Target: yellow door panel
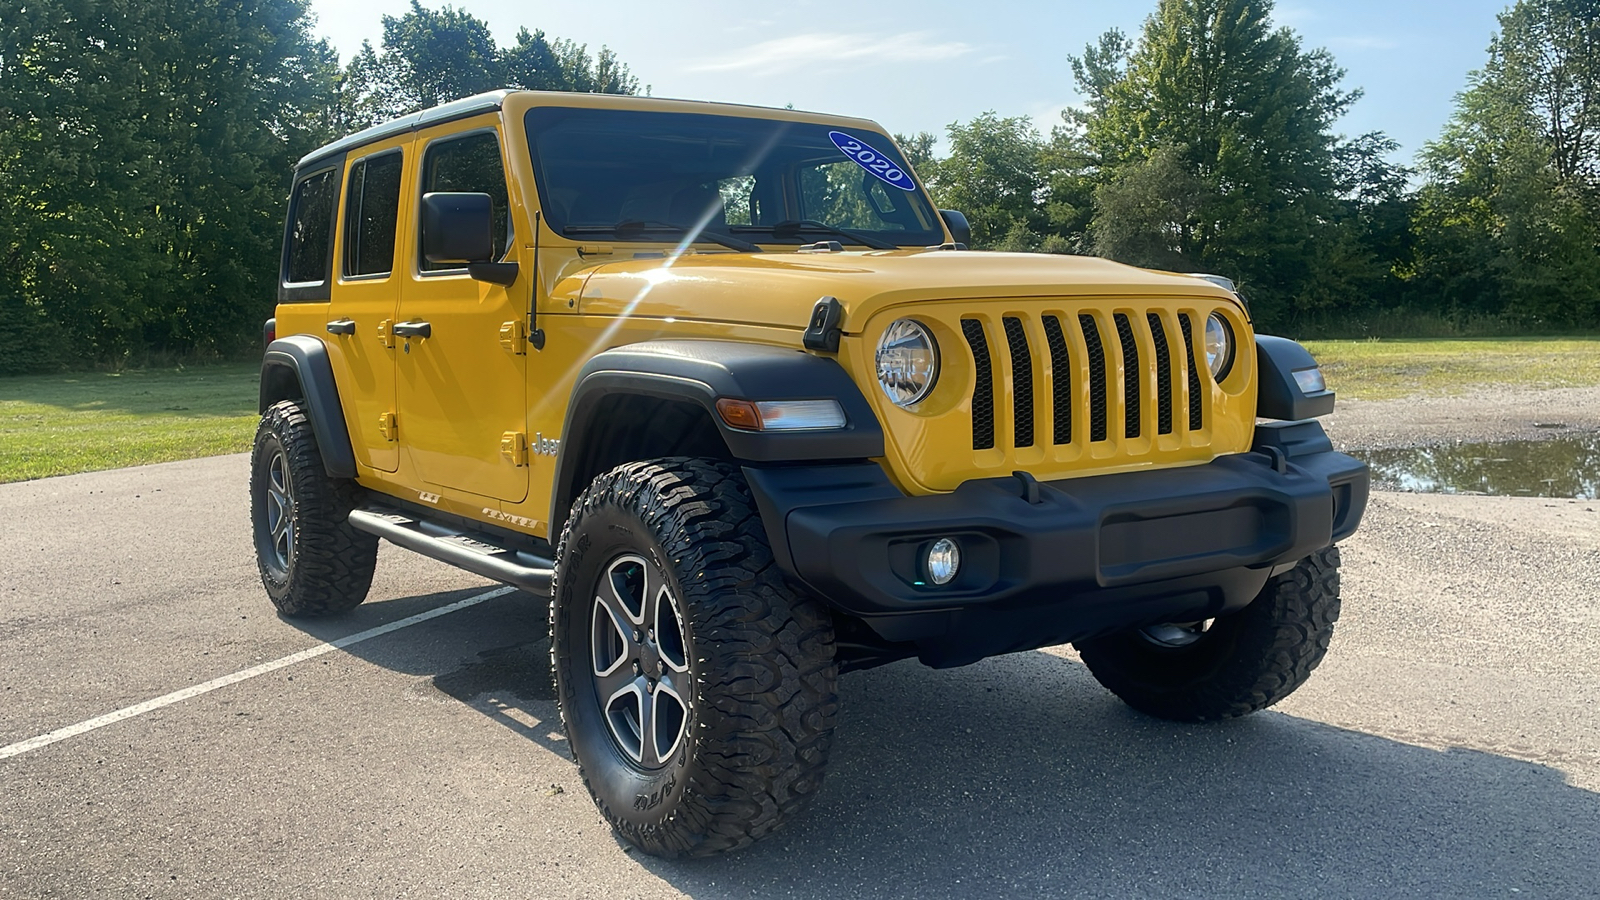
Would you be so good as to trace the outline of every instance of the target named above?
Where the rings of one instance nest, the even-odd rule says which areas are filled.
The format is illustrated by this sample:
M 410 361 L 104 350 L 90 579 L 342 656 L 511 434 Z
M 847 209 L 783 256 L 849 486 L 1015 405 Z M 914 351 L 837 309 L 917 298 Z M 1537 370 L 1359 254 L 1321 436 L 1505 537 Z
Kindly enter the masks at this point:
M 400 272 L 409 256 L 402 253 L 398 235 L 407 233 L 411 211 L 410 204 L 402 202 L 414 177 L 406 168 L 411 140 L 409 135 L 364 148 L 346 163 L 339 232 L 335 252 L 336 285 L 324 330 L 358 464 L 388 473 L 398 470 L 399 448 L 392 425 L 396 410 L 395 345 L 386 337 L 399 301 Z
M 422 483 L 512 502 L 521 501 L 527 494 L 529 470 L 525 448 L 507 435 L 526 437 L 527 358 L 516 327 L 505 329 L 507 322 L 525 323 L 531 291 L 531 254 L 522 254 L 512 246 L 522 210 L 509 208 L 500 142 L 491 115 L 475 130 L 472 123 L 456 123 L 420 133 L 414 147 L 421 160 L 415 185 L 408 193 L 409 215 L 416 216 L 423 193 L 442 191 L 490 193 L 497 213 L 496 246 L 523 267 L 515 283 L 508 287 L 471 279 L 464 270 L 424 262 L 415 228 L 406 248 L 399 306 L 391 331 L 394 336 L 398 390 L 397 437 Z

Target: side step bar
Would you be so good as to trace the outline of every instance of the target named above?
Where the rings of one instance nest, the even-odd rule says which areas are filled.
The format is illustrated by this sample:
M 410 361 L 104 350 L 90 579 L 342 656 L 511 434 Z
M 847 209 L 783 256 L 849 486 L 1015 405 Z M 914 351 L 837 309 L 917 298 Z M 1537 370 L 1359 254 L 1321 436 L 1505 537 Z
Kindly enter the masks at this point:
M 420 521 L 388 509 L 372 508 L 353 510 L 349 516 L 348 523 L 360 530 L 374 534 L 397 545 L 485 577 L 493 579 L 541 596 L 549 596 L 553 574 L 553 560 L 496 545 L 475 534 Z

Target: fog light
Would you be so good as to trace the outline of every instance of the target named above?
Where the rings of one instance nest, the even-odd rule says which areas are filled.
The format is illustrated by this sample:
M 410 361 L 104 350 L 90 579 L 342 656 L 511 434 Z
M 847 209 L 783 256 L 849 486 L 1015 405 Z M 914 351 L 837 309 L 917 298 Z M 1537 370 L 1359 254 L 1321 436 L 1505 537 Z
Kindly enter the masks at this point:
M 934 584 L 942 586 L 950 583 L 958 574 L 960 563 L 960 552 L 958 544 L 951 538 L 942 538 L 932 544 L 928 551 L 925 565 L 928 579 Z

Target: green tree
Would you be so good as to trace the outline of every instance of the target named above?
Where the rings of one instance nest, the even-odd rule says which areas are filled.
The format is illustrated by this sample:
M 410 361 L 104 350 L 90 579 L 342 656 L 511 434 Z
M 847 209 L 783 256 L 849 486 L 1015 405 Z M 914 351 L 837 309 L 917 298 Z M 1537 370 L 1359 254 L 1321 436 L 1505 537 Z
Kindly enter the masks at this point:
M 1344 145 L 1331 128 L 1360 94 L 1339 88 L 1343 73 L 1324 50 L 1304 50 L 1292 30 L 1270 27 L 1271 0 L 1162 0 L 1135 43 L 1113 30 L 1069 62 L 1087 102 L 1067 117 L 1068 133 L 1057 140 L 1077 153 L 1079 170 L 1095 183 L 1090 234 L 1095 252 L 1131 262 L 1229 274 L 1249 290 L 1258 315 L 1279 324 L 1315 308 L 1365 300 L 1365 293 L 1327 291 L 1330 276 L 1347 271 L 1352 256 L 1372 256 L 1359 220 L 1340 226 L 1370 189 L 1368 179 L 1390 184 L 1404 177 L 1377 159 L 1365 170 L 1341 165 Z M 1345 183 L 1340 176 L 1357 171 L 1360 183 Z
M 99 0 L 0 0 L 0 237 L 0 372 L 50 367 L 72 359 L 104 359 L 151 349 L 228 351 L 257 328 L 269 309 L 281 228 L 281 196 L 291 161 L 327 137 L 335 58 L 328 45 L 312 39 L 303 0 L 238 0 L 223 7 L 197 0 L 112 5 Z
M 951 153 L 933 166 L 931 179 L 925 165 L 918 167 L 941 204 L 961 211 L 970 219 L 974 248 L 1005 250 L 1034 250 L 1042 247 L 1049 224 L 1044 202 L 1046 174 L 1043 168 L 1046 144 L 1027 117 L 1000 117 L 991 110 L 967 122 L 948 125 Z
M 627 94 L 638 93 L 639 81 L 608 47 L 591 54 L 586 46 L 567 39 L 551 39 L 541 30 L 520 29 L 512 46 L 498 48 L 485 21 L 448 5 L 434 11 L 413 0 L 409 11 L 401 16 L 384 16 L 381 51 L 366 41 L 345 68 L 341 104 L 346 129 L 352 130 L 469 95 L 501 88 Z
M 1439 308 L 1450 315 L 1494 315 L 1530 324 L 1592 327 L 1600 318 L 1600 3 L 1595 0 L 1522 0 L 1500 16 L 1501 30 L 1491 43 L 1487 65 L 1472 74 L 1441 137 L 1426 147 L 1421 157 L 1427 182 L 1418 196 L 1414 224 L 1417 245 L 1414 279 L 1420 294 L 1437 298 Z

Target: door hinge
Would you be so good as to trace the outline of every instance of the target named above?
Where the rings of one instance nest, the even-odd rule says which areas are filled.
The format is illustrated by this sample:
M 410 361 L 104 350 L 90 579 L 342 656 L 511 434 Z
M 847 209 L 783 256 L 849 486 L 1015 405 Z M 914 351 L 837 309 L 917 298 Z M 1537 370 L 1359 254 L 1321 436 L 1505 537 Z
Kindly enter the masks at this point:
M 527 347 L 526 326 L 521 320 L 513 320 L 502 323 L 499 330 L 499 342 L 506 349 L 515 355 L 525 355 Z
M 502 435 L 500 448 L 501 454 L 505 457 L 516 467 L 526 466 L 528 462 L 528 447 L 525 433 L 519 432 L 506 432 Z
M 381 436 L 388 442 L 393 442 L 397 440 L 397 421 L 395 412 L 384 412 L 379 415 L 379 421 L 378 425 Z
M 380 344 L 386 348 L 393 349 L 396 344 L 395 337 L 392 331 L 393 319 L 385 319 L 378 323 L 376 331 Z

